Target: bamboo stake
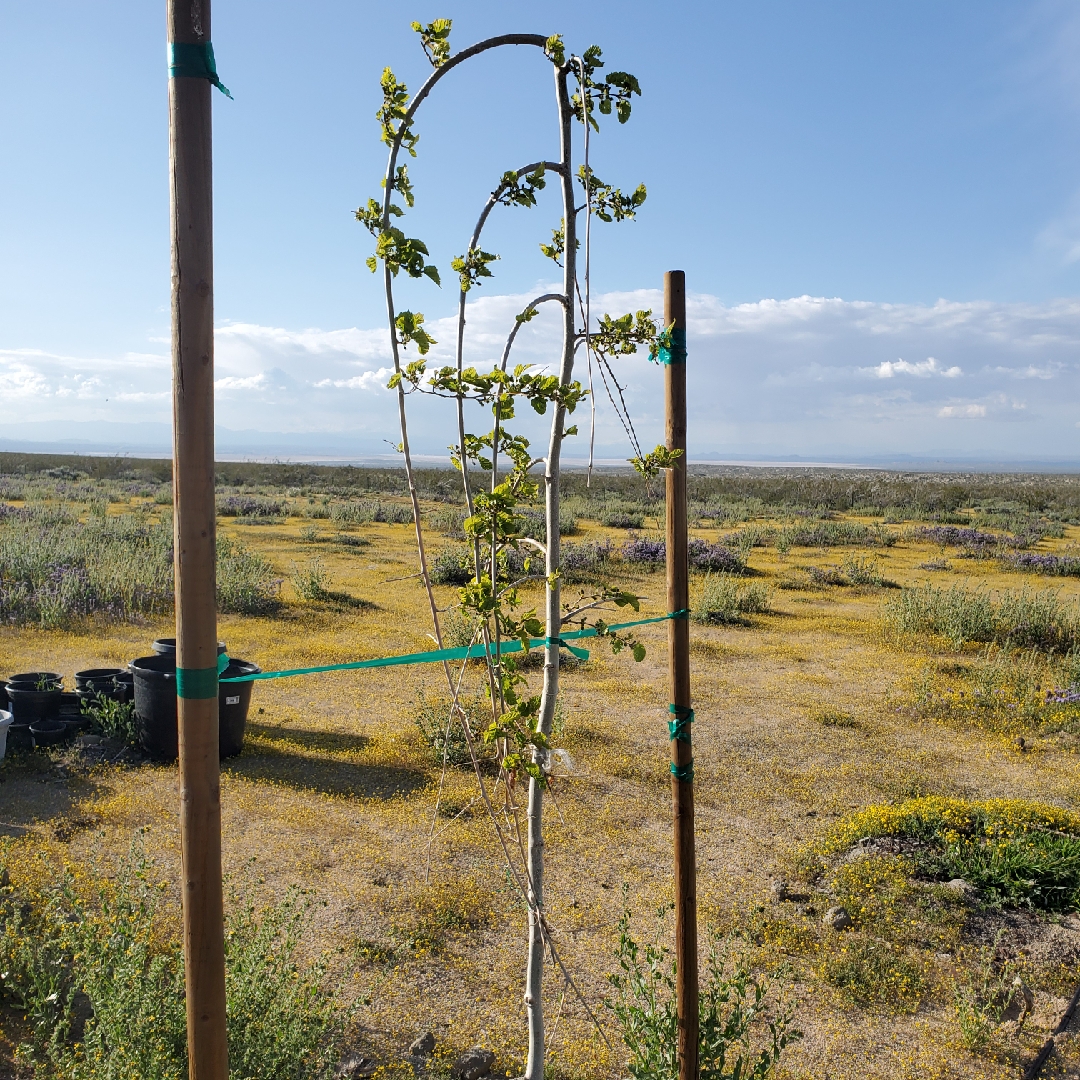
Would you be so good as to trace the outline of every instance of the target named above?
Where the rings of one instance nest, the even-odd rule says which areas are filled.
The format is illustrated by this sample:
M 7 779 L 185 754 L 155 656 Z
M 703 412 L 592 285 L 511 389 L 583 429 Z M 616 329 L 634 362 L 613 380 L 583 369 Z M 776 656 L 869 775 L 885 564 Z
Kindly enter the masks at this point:
M 689 723 L 682 737 L 671 739 L 674 846 L 679 1080 L 698 1080 L 699 1038 L 696 871 L 693 785 L 687 774 L 693 759 Z M 664 326 L 673 328 L 676 339 L 670 363 L 665 366 L 666 448 L 683 452 L 666 473 L 666 542 L 667 600 L 669 612 L 682 612 L 689 608 L 686 461 L 685 277 L 683 271 L 670 271 L 664 276 Z M 683 616 L 667 622 L 671 702 L 680 711 L 671 716 L 674 721 L 690 709 L 689 620 Z
M 228 1057 L 226 1037 L 218 722 L 214 467 L 213 300 L 211 83 L 204 77 L 169 78 L 172 275 L 172 341 L 174 409 L 174 529 L 183 909 L 189 1080 L 228 1080 Z M 167 0 L 169 42 L 201 45 L 210 42 L 210 0 Z

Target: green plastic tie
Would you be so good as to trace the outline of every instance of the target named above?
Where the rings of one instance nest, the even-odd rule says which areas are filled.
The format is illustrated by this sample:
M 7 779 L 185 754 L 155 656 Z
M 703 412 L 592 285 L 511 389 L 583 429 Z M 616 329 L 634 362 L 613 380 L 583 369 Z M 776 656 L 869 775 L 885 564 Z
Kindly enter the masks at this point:
M 217 696 L 220 676 L 227 668 L 231 661 L 227 654 L 223 653 L 218 655 L 216 667 L 199 669 L 176 669 L 177 696 L 186 699 L 209 699 Z
M 687 356 L 686 337 L 685 329 L 672 328 L 671 333 L 672 344 L 670 349 L 662 345 L 659 348 L 658 358 L 660 363 L 667 365 L 678 364 L 685 364 Z
M 688 619 L 690 615 L 690 610 L 685 608 L 668 614 L 668 619 Z
M 488 656 L 488 648 L 481 643 L 472 646 L 438 650 L 338 664 L 325 665 L 279 671 L 253 673 L 221 679 L 222 683 L 238 683 L 290 677 L 307 674 L 335 671 L 380 668 L 425 663 L 481 658 Z M 605 632 L 622 630 L 637 626 L 663 622 L 678 616 L 670 614 L 658 616 L 607 626 Z M 563 646 L 567 641 L 599 636 L 596 627 L 564 632 L 558 639 Z M 520 641 L 515 640 L 501 644 L 500 653 L 522 652 L 524 647 Z M 530 639 L 529 648 L 544 647 L 547 643 L 547 639 Z M 584 659 L 588 658 L 587 650 L 575 650 L 575 654 L 584 653 Z
M 176 668 L 176 679 L 177 697 L 187 699 L 209 699 L 218 697 L 219 668 L 215 666 L 210 668 L 190 669 Z
M 670 766 L 671 775 L 680 781 L 693 784 L 694 776 L 693 759 L 684 765 L 680 765 L 673 763 Z
M 591 657 L 587 650 L 572 646 L 566 641 L 561 638 L 548 638 L 544 640 L 545 646 L 552 646 L 552 645 L 566 649 L 579 660 L 586 661 Z
M 668 710 L 677 718 L 668 723 L 670 738 L 687 744 L 691 743 L 690 725 L 694 722 L 694 713 L 693 709 L 669 703 Z
M 233 95 L 221 81 L 217 73 L 213 49 L 211 42 L 200 43 L 168 42 L 168 69 L 170 78 L 184 77 L 189 78 L 200 78 L 208 80 L 229 98 L 233 100 Z

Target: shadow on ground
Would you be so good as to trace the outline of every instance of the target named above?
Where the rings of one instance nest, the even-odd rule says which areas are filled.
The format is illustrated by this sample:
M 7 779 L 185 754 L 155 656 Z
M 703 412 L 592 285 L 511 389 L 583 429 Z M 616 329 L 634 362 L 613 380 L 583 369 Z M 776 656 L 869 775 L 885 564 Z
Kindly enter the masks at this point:
M 357 751 L 369 743 L 364 737 L 249 725 L 249 740 L 241 756 L 221 763 L 223 773 L 256 782 L 276 783 L 301 791 L 384 799 L 413 792 L 426 786 L 429 778 L 424 770 L 392 765 L 371 765 L 319 755 L 329 752 Z
M 19 837 L 50 824 L 56 838 L 65 841 L 77 831 L 94 823 L 72 813 L 77 806 L 99 787 L 83 778 L 72 777 L 66 770 L 62 772 L 47 759 L 37 754 L 29 753 L 8 757 L 0 768 L 0 836 Z

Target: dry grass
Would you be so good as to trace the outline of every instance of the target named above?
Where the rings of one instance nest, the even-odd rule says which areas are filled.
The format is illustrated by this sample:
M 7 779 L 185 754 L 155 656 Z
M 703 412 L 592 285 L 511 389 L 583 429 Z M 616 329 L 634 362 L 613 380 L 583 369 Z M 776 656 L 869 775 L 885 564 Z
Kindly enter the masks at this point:
M 863 907 L 852 938 L 822 929 L 819 907 L 771 902 L 770 880 L 797 871 L 803 852 L 839 819 L 868 806 L 928 794 L 974 799 L 1036 798 L 1075 812 L 1080 809 L 1080 783 L 1073 744 L 1036 733 L 1022 754 L 1010 734 L 911 709 L 919 685 L 948 682 L 956 654 L 922 641 L 899 646 L 881 634 L 881 590 L 823 587 L 792 574 L 807 554 L 770 549 L 753 548 L 749 565 L 773 589 L 771 613 L 755 615 L 750 626 L 695 626 L 692 632 L 699 890 L 703 921 L 753 934 L 762 960 L 789 957 L 803 1038 L 787 1056 L 783 1075 L 794 1077 L 1009 1077 L 1043 1032 L 1005 1033 L 979 1057 L 961 1049 L 948 989 L 964 959 L 964 915 L 887 865 L 862 875 L 849 868 L 830 884 L 834 894 Z M 508 1069 L 521 1061 L 525 1036 L 521 1003 L 524 913 L 507 880 L 490 824 L 478 808 L 439 820 L 428 854 L 438 775 L 410 717 L 418 687 L 437 696 L 442 675 L 434 666 L 311 676 L 256 684 L 247 747 L 222 775 L 224 863 L 231 885 L 270 900 L 298 882 L 326 902 L 313 915 L 309 947 L 339 949 L 338 972 L 360 999 L 365 1045 L 401 1050 L 425 1027 L 452 1046 L 489 1045 Z M 624 882 L 641 927 L 672 892 L 665 632 L 662 624 L 641 629 L 650 652 L 641 665 L 595 647 L 591 662 L 564 675 L 565 745 L 576 763 L 573 774 L 555 783 L 559 810 L 547 816 L 548 906 L 562 954 L 594 1007 L 604 998 Z M 371 523 L 350 531 L 371 543 L 345 548 L 327 526 L 315 541 L 301 537 L 304 519 L 277 525 L 222 527 L 271 559 L 283 579 L 284 610 L 277 618 L 223 617 L 219 629 L 232 654 L 274 670 L 431 648 L 424 593 L 417 579 L 411 526 Z M 40 759 L 35 765 L 8 762 L 0 775 L 0 831 L 7 835 L 10 872 L 33 877 L 68 864 L 85 876 L 107 876 L 140 827 L 177 911 L 178 822 L 175 768 L 61 768 Z M 74 670 L 128 661 L 172 627 L 165 619 L 140 626 L 94 626 L 77 633 L 0 628 L 0 670 Z M 566 998 L 554 1048 L 555 1076 L 586 1080 L 614 1075 L 619 1067 L 572 996 Z M 883 950 L 904 952 L 880 998 L 854 995 L 839 972 L 855 942 L 864 942 L 858 963 L 877 963 Z M 884 577 L 901 585 L 946 577 L 920 568 L 937 549 L 907 540 L 875 554 Z M 372 605 L 299 600 L 288 580 L 290 568 L 317 556 L 336 591 Z M 620 580 L 646 597 L 643 616 L 664 612 L 663 576 L 626 573 Z M 948 579 L 1015 589 L 1017 575 L 997 573 L 995 564 L 952 562 L 972 571 Z M 477 793 L 471 774 L 452 769 L 442 795 L 448 806 L 466 808 Z M 624 534 L 582 522 L 584 540 Z M 1061 582 L 1062 598 L 1080 600 L 1080 581 Z M 557 1012 L 561 983 L 551 976 L 549 1012 Z M 1080 538 L 1073 528 L 1066 540 L 1042 542 L 1047 551 Z M 452 604 L 454 589 L 441 588 L 440 607 Z M 1080 1052 L 1066 1039 L 1063 1052 L 1080 1062 Z M 970 649 L 959 661 L 982 663 Z

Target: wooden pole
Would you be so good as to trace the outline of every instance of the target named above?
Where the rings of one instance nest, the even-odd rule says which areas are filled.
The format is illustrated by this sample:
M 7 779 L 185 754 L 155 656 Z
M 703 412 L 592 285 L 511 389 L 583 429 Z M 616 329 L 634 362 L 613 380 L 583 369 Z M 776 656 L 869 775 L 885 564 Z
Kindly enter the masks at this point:
M 691 725 L 691 702 L 689 652 L 689 620 L 686 614 L 668 621 L 671 720 L 676 726 L 671 739 L 675 874 L 675 898 L 679 1080 L 697 1080 L 699 1067 L 699 1033 L 696 872 Z M 681 271 L 670 271 L 664 276 L 664 325 L 674 329 L 670 361 L 665 367 L 666 448 L 683 452 L 666 474 L 666 552 L 668 612 L 685 613 L 689 607 L 686 430 L 685 274 Z
M 213 293 L 211 81 L 190 75 L 169 78 L 172 275 L 172 344 L 174 412 L 174 453 L 173 462 L 179 764 L 187 1030 L 190 1080 L 228 1080 L 226 1029 L 218 717 L 215 545 L 213 331 Z M 210 43 L 210 0 L 167 0 L 169 42 L 200 46 Z

